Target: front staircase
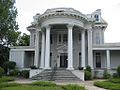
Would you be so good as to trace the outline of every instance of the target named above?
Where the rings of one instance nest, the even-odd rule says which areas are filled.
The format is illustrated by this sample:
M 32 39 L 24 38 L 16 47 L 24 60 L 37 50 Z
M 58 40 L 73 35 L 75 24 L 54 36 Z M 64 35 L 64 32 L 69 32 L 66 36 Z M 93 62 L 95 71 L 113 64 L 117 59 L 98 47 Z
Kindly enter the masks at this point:
M 32 77 L 33 80 L 37 80 L 46 81 L 51 81 L 49 80 L 56 81 L 80 81 L 80 79 L 78 78 L 69 70 L 59 68 L 59 69 L 56 70 L 54 74 L 52 74 L 52 70 L 51 69 L 42 71 L 42 72 Z M 52 78 L 51 79 L 51 77 L 52 77 Z

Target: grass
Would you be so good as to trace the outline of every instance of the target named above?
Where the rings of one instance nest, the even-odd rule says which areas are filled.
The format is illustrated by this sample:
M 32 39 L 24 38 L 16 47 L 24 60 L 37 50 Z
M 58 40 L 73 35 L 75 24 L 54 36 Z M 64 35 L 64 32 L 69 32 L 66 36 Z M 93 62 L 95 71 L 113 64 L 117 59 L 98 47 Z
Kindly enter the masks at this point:
M 69 85 L 56 85 L 55 83 L 49 82 L 34 82 L 30 84 L 26 84 L 22 85 L 24 84 L 13 83 L 3 82 L 4 83 L 0 83 L 0 90 L 85 90 L 85 88 L 77 85 L 71 85 L 73 84 Z
M 98 87 L 104 88 L 110 90 L 120 90 L 120 79 L 111 79 L 104 81 L 100 81 L 94 82 L 94 85 Z
M 4 76 L 0 78 L 0 83 L 5 82 L 14 81 L 14 78 L 12 77 Z

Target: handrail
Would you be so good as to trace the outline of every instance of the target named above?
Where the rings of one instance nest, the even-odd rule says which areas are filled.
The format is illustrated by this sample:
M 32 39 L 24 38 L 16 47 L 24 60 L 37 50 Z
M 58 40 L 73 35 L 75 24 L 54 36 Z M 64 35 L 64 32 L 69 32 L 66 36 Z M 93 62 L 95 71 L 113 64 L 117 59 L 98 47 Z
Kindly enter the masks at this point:
M 51 81 L 55 80 L 53 78 L 56 72 L 57 68 L 57 63 L 55 63 L 54 68 L 53 66 L 52 71 L 50 75 L 50 81 Z

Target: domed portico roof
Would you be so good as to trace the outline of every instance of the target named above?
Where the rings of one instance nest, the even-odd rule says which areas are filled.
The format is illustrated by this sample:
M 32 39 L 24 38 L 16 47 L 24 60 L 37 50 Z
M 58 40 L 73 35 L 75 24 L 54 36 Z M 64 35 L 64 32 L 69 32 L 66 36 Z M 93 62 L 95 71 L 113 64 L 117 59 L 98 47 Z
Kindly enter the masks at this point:
M 47 9 L 41 16 L 40 14 L 36 14 L 36 16 L 34 16 L 34 22 L 32 22 L 40 25 L 45 21 L 49 19 L 58 18 L 68 18 L 72 19 L 77 20 L 77 23 L 79 21 L 83 23 L 91 21 L 86 17 L 88 16 L 86 16 L 80 12 L 72 8 L 54 8 L 52 9 Z

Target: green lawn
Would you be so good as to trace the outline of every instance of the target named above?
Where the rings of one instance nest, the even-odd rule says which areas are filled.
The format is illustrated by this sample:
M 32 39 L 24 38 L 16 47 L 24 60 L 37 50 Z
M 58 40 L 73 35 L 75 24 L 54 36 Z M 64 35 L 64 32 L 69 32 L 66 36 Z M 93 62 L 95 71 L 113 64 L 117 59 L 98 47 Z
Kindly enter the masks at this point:
M 3 77 L 1 78 L 0 79 L 0 90 L 85 90 L 85 88 L 77 85 L 71 85 L 73 84 L 67 85 L 56 85 L 55 83 L 49 82 L 36 82 L 29 84 L 24 84 L 14 83 L 10 83 L 8 82 L 13 80 L 13 78 L 7 77 Z
M 110 90 L 120 90 L 120 79 L 111 79 L 104 81 L 100 81 L 94 82 L 94 85 L 99 87 L 104 88 Z

